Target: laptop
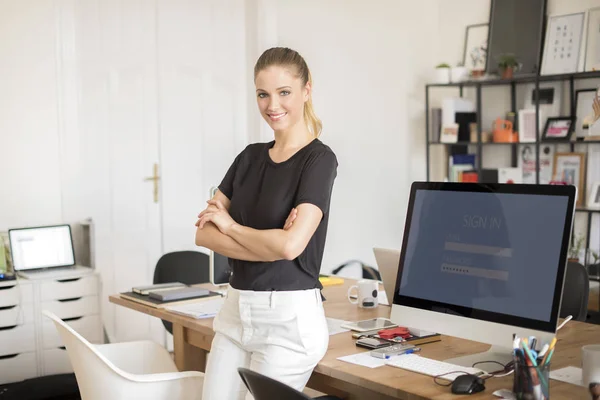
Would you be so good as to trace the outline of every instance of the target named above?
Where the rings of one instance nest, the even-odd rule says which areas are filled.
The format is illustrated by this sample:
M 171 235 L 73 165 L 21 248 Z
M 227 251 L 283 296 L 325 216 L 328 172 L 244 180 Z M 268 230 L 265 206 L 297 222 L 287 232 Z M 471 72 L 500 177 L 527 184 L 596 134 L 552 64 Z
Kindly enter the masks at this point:
M 14 271 L 18 276 L 28 279 L 46 279 L 50 278 L 79 276 L 91 273 L 93 268 L 80 266 L 75 263 L 74 249 L 70 225 L 62 225 L 9 229 L 8 233 Z
M 399 250 L 388 249 L 384 248 L 373 248 L 375 258 L 387 298 L 390 305 L 393 303 L 394 295 L 394 291 L 396 283 L 399 266 L 400 252 Z

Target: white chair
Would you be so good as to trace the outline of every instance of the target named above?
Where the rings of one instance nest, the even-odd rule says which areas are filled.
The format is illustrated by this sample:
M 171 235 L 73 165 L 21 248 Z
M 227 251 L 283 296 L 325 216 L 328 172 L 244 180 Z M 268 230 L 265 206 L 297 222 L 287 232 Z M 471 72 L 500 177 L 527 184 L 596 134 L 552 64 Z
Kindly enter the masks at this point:
M 91 344 L 54 314 L 48 311 L 43 311 L 44 315 L 53 320 L 65 346 L 76 377 L 82 400 L 129 399 L 201 399 L 204 374 L 196 371 L 179 372 L 169 354 L 164 348 L 152 341 L 140 341 L 98 345 Z

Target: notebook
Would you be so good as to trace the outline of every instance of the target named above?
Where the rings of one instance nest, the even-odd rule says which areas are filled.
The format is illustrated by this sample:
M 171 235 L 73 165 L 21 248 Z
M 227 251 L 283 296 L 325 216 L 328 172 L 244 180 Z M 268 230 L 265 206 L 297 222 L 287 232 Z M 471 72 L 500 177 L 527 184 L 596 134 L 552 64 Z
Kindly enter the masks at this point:
M 222 297 L 219 293 L 210 291 L 207 295 L 184 299 L 180 300 L 163 301 L 151 298 L 147 295 L 143 295 L 136 293 L 132 292 L 128 292 L 120 293 L 120 297 L 132 301 L 151 307 L 156 308 L 164 308 L 168 306 L 183 304 L 194 302 L 200 302 L 204 300 L 211 300 L 215 298 L 215 296 Z

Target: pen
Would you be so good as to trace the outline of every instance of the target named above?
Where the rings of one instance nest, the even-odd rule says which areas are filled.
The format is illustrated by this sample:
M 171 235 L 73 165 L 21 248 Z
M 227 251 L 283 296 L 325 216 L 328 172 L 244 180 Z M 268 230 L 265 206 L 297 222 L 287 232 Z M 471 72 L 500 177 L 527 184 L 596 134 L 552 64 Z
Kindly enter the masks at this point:
M 545 355 L 542 361 L 542 365 L 544 365 L 547 363 L 547 359 L 551 353 L 552 353 L 557 340 L 556 337 L 554 337 L 549 347 L 548 351 Z
M 545 344 L 541 350 L 538 355 L 538 358 L 544 357 L 547 352 L 549 348 L 549 344 Z
M 422 349 L 417 347 L 415 348 L 411 348 L 404 351 L 403 353 L 394 355 L 393 356 L 387 355 L 385 356 L 386 360 L 399 355 L 411 354 L 417 352 L 418 352 Z

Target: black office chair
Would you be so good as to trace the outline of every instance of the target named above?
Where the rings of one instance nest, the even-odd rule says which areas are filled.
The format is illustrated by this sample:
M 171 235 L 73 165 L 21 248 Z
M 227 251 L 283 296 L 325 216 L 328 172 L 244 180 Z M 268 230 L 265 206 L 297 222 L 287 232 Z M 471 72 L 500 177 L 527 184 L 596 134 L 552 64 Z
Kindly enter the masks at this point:
M 275 399 L 296 400 L 312 400 L 308 396 L 276 380 L 245 368 L 238 368 L 238 372 L 245 385 L 254 398 L 254 400 L 271 400 Z M 314 398 L 320 400 L 342 400 L 335 396 L 326 395 Z
M 210 282 L 209 273 L 209 257 L 207 254 L 195 251 L 178 251 L 165 254 L 157 261 L 154 273 L 153 283 L 156 284 L 174 282 L 179 282 L 190 285 Z M 162 319 L 163 324 L 168 332 L 172 334 L 172 323 Z
M 568 262 L 563 289 L 563 297 L 561 303 L 559 316 L 564 319 L 571 314 L 574 320 L 582 321 L 586 321 L 587 316 L 589 293 L 589 278 L 587 270 L 582 264 L 575 262 Z

